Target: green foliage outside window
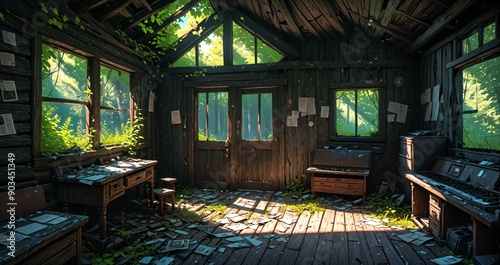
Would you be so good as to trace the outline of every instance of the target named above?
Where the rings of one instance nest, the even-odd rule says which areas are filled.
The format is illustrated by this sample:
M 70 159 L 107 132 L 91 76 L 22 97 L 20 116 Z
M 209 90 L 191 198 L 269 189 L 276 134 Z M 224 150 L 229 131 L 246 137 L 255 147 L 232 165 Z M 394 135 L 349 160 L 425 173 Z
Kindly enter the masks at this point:
M 101 105 L 100 117 L 101 145 L 123 144 L 127 139 L 127 133 L 130 129 L 130 76 L 128 73 L 104 66 L 100 66 L 101 93 L 100 98 L 101 98 L 100 107 Z
M 335 120 L 336 122 L 336 126 L 335 130 L 337 136 L 346 136 L 350 137 L 365 136 L 378 136 L 379 129 L 379 96 L 378 89 L 355 89 L 351 90 L 336 90 L 335 108 L 336 114 Z
M 487 150 L 500 150 L 500 57 L 496 57 L 464 69 L 462 74 L 463 80 L 463 103 L 462 107 L 463 115 L 463 148 Z
M 198 141 L 225 141 L 228 136 L 228 92 L 212 92 L 210 93 L 198 93 Z
M 179 39 L 181 37 L 187 33 L 192 29 L 196 28 L 199 23 L 215 11 L 208 0 L 201 0 L 184 15 L 171 23 L 164 29 L 156 33 L 156 34 L 149 43 L 151 45 L 164 51 L 171 49 L 175 50 Z M 182 8 L 186 4 L 190 2 L 190 0 L 178 0 L 169 5 L 164 9 L 139 24 L 142 30 L 146 34 L 154 33 L 154 27 L 164 25 L 165 21 Z
M 87 85 L 87 61 L 83 58 L 43 44 L 42 49 L 42 95 L 44 98 L 42 105 L 42 141 L 41 145 L 42 153 L 46 155 L 51 155 L 68 149 L 76 146 L 83 150 L 90 148 L 89 139 L 86 133 L 86 125 L 87 125 L 85 108 L 90 92 Z M 64 100 L 72 100 L 75 102 L 65 103 Z

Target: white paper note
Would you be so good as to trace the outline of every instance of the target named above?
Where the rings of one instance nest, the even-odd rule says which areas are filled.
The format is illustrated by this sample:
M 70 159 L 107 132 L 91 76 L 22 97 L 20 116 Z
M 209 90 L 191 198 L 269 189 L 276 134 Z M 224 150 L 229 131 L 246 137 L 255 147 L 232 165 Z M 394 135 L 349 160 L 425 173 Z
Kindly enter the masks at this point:
M 433 100 L 432 103 L 432 112 L 431 121 L 437 121 L 438 119 L 439 110 L 440 104 L 439 100 Z
M 14 125 L 13 119 L 11 113 L 6 113 L 8 114 L 0 114 L 0 136 L 14 134 L 16 134 L 16 131 Z
M 303 97 L 299 97 L 298 102 L 299 106 L 298 111 L 301 112 L 307 112 L 307 98 Z
M 298 127 L 298 118 L 296 117 L 291 116 L 287 116 L 287 127 Z
M 388 107 L 388 111 L 394 113 L 398 113 L 398 112 L 400 108 L 400 104 L 396 102 L 394 102 L 390 101 Z
M 15 66 L 15 55 L 12 53 L 0 52 L 0 64 L 6 66 Z
M 4 43 L 11 44 L 9 45 L 17 46 L 16 41 L 16 35 L 13 33 L 8 31 L 2 30 L 2 35 Z
M 4 80 L 4 81 L 0 83 L 0 87 L 2 98 L 3 101 L 6 102 L 16 101 L 19 99 L 18 98 L 15 81 L 11 80 Z
M 172 124 L 181 124 L 180 110 L 173 110 L 175 111 L 171 111 L 171 114 Z
M 396 121 L 400 123 L 404 123 L 406 122 L 406 118 L 408 109 L 408 105 L 402 104 L 400 104 L 400 108 L 397 113 L 396 120 Z
M 321 110 L 320 117 L 323 118 L 328 118 L 329 116 L 329 106 L 321 106 Z
M 434 86 L 432 93 L 432 101 L 439 100 L 440 90 L 440 85 L 435 85 L 437 86 Z
M 307 100 L 307 115 L 316 115 L 316 114 L 315 97 L 308 97 Z

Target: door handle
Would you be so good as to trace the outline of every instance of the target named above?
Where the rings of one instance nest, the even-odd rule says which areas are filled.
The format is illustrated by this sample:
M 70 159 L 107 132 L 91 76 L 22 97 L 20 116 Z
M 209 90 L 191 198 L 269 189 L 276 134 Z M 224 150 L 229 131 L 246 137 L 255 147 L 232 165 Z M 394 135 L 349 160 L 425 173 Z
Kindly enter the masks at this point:
M 224 146 L 225 144 L 225 157 L 229 157 L 229 153 L 230 151 L 229 152 L 230 148 L 229 150 L 230 143 L 228 138 L 227 141 L 226 139 Z

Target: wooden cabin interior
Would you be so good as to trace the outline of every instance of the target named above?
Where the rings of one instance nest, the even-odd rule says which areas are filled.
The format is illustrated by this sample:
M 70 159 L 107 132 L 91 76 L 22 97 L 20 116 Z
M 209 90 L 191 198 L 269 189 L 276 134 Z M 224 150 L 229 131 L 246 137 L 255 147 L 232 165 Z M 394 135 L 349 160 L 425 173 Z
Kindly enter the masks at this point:
M 12 264 L 426 264 L 499 264 L 500 242 L 500 2 L 484 0 L 29 0 L 0 2 L 0 184 L 2 235 L 1 263 Z M 393 208 L 374 203 L 376 198 L 386 200 L 391 207 L 405 207 L 414 230 L 388 225 L 368 225 L 369 211 L 390 213 Z M 286 205 L 312 203 L 323 210 L 293 210 Z M 186 212 L 202 217 L 192 221 Z M 245 241 L 227 241 L 239 237 Z

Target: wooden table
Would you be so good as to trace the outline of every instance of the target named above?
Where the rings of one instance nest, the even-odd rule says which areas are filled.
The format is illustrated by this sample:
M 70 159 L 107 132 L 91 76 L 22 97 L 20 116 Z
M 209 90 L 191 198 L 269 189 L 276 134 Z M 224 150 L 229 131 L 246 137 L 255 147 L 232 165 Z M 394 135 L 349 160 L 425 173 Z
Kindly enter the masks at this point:
M 6 240 L 11 245 L 13 241 L 15 249 L 3 246 L 0 250 L 0 264 L 21 264 L 25 265 L 30 264 L 81 264 L 82 258 L 82 226 L 89 221 L 87 216 L 57 212 L 45 211 L 38 211 L 16 219 L 14 224 L 16 228 L 7 226 L 8 222 L 6 220 L 0 224 L 0 233 L 4 242 L 3 236 L 9 237 L 14 233 L 15 240 Z M 12 250 L 16 251 L 10 255 L 9 254 Z
M 145 182 L 149 182 L 150 205 L 153 209 L 154 193 L 154 167 L 157 163 L 157 160 L 129 159 L 125 160 L 112 162 L 104 165 L 85 168 L 79 171 L 68 173 L 58 178 L 58 199 L 63 205 L 72 204 L 78 204 L 88 206 L 97 206 L 99 217 L 99 235 L 101 239 L 106 239 L 106 223 L 107 207 L 110 202 L 125 194 L 126 190 Z

